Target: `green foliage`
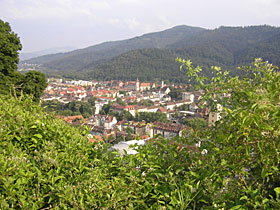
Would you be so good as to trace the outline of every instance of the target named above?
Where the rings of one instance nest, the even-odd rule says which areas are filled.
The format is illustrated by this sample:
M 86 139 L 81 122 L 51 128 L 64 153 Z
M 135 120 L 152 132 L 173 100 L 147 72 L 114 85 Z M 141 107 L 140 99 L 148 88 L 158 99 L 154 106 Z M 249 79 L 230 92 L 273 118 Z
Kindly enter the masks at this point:
M 39 72 L 32 71 L 28 72 L 25 76 L 17 71 L 17 65 L 19 61 L 18 55 L 18 51 L 21 50 L 21 46 L 20 41 L 17 35 L 13 32 L 12 32 L 10 27 L 8 23 L 3 21 L 0 18 L 0 94 L 9 95 L 7 94 L 21 95 L 22 93 L 31 95 L 33 96 L 33 100 L 38 102 L 43 91 L 47 87 L 46 78 L 44 74 Z
M 76 115 L 83 115 L 84 118 L 88 118 L 89 117 L 95 113 L 95 100 L 93 97 L 88 99 L 88 102 L 75 101 L 71 101 L 71 102 L 66 104 L 62 103 L 59 102 L 55 100 L 49 101 L 44 101 L 41 106 L 45 108 L 45 111 L 50 112 L 54 112 L 59 115 L 69 116 Z
M 178 107 L 177 106 L 177 110 L 182 111 L 189 111 L 189 104 L 184 104 Z
M 42 209 L 51 208 L 58 209 L 62 208 L 83 209 L 156 209 L 167 205 L 175 209 L 179 206 L 187 206 L 199 193 L 194 188 L 200 185 L 198 182 L 188 183 L 185 188 L 182 184 L 185 179 L 193 181 L 194 172 L 190 173 L 187 169 L 194 159 L 190 157 L 189 151 L 185 148 L 179 151 L 179 142 L 186 139 L 180 139 L 176 142 L 162 139 L 155 143 L 151 143 L 139 149 L 139 154 L 132 156 L 119 156 L 114 153 L 106 152 L 106 145 L 100 146 L 89 142 L 85 136 L 88 132 L 79 130 L 54 117 L 43 112 L 40 106 L 34 104 L 30 98 L 23 99 L 7 98 L 0 97 L 0 132 L 1 142 L 0 163 L 1 167 L 0 178 L 0 205 L 1 209 Z M 186 164 L 186 156 L 190 162 Z
M 171 98 L 173 100 L 182 100 L 182 94 L 183 90 L 181 89 L 170 87 L 170 92 L 168 94 Z
M 279 109 L 280 96 L 278 88 L 280 84 L 280 76 L 278 68 L 257 58 L 251 66 L 241 68 L 245 75 L 243 79 L 228 76 L 228 72 L 222 72 L 220 68 L 216 67 L 212 68 L 215 76 L 210 79 L 199 77 L 200 67 L 193 68 L 191 61 L 178 59 L 186 69 L 191 77 L 195 76 L 195 78 L 206 92 L 204 100 L 213 102 L 222 105 L 224 110 L 223 117 L 215 127 L 208 134 L 207 138 L 213 145 L 207 149 L 212 150 L 213 154 L 207 156 L 207 159 L 214 161 L 209 166 L 215 176 L 212 180 L 213 186 L 215 190 L 210 192 L 214 195 L 215 203 L 221 207 L 236 209 L 240 208 L 249 209 L 278 209 L 280 204 L 276 194 L 279 184 L 279 154 L 280 120 Z M 232 97 L 222 97 L 226 94 L 230 94 Z
M 205 119 L 201 118 L 193 118 L 189 119 L 184 119 L 182 120 L 182 124 L 186 125 L 194 129 L 195 130 L 202 130 L 207 128 L 207 121 Z
M 10 25 L 6 22 L 0 20 L 0 79 L 1 77 L 0 84 L 0 93 L 3 94 L 8 94 L 11 90 L 13 84 L 19 85 L 18 84 L 21 79 L 22 81 L 22 75 L 18 72 L 16 72 L 17 66 L 17 64 L 19 60 L 18 55 L 18 51 L 21 50 L 22 45 L 21 47 L 20 41 L 18 37 L 15 33 L 11 31 Z
M 47 86 L 46 78 L 44 74 L 40 72 L 36 71 L 30 71 L 25 74 L 25 75 L 22 89 L 24 94 L 32 95 L 37 102 L 39 101 L 40 97 Z
M 100 110 L 100 114 L 105 114 L 105 115 L 109 114 L 110 108 L 111 110 L 112 105 L 110 103 L 108 104 L 104 104 L 101 111 Z
M 155 105 L 154 104 L 154 102 L 150 100 L 146 99 L 148 100 L 143 100 L 139 102 L 139 105 L 142 106 L 146 106 L 147 107 Z
M 40 106 L 34 104 L 30 98 L 24 99 L 6 98 L 0 97 L 0 148 L 1 146 L 0 161 L 1 168 L 0 177 L 0 209 L 24 209 L 59 208 L 66 207 L 77 208 L 81 207 L 81 194 L 82 190 L 80 184 L 86 176 L 96 165 L 87 161 L 89 157 L 93 159 L 98 154 L 93 145 L 88 143 L 87 138 L 84 137 L 80 131 L 67 125 L 67 124 L 43 112 Z
M 14 98 L 0 97 L 0 209 L 7 209 L 191 209 L 280 209 L 279 169 L 280 159 L 279 153 L 280 145 L 280 94 L 278 88 L 280 84 L 280 74 L 277 68 L 270 64 L 257 59 L 255 63 L 242 69 L 249 74 L 242 79 L 228 76 L 227 72 L 223 72 L 217 67 L 213 67 L 213 78 L 200 78 L 200 68 L 193 67 L 191 62 L 181 59 L 182 68 L 186 67 L 190 77 L 197 80 L 205 91 L 204 100 L 223 105 L 224 112 L 223 117 L 215 126 L 206 131 L 193 133 L 189 130 L 184 131 L 183 137 L 170 139 L 156 138 L 151 139 L 147 144 L 136 148 L 138 154 L 121 156 L 118 152 L 109 152 L 106 145 L 87 142 L 88 129 L 81 130 L 70 126 L 51 115 L 44 113 L 41 107 L 33 103 L 31 98 Z M 228 93 L 232 97 L 221 97 Z M 201 147 L 194 146 L 201 141 Z
M 18 51 L 21 50 L 22 46 L 21 47 L 20 41 L 18 37 L 15 33 L 11 31 L 11 27 L 8 23 L 1 20 L 0 21 L 0 51 L 1 55 L 0 70 L 1 74 L 5 75 L 6 76 L 12 75 L 17 68 L 17 64 L 19 60 L 18 55 Z
M 117 119 L 119 121 L 125 120 L 129 121 L 133 121 L 135 119 L 131 113 L 128 111 L 124 110 L 119 113 L 117 112 L 113 113 L 113 114 Z
M 148 123 L 153 122 L 166 122 L 168 121 L 167 116 L 165 113 L 157 112 L 141 112 L 137 113 L 135 117 L 135 121 L 144 121 Z
M 123 106 L 126 106 L 127 104 L 119 98 L 117 98 L 116 103 Z

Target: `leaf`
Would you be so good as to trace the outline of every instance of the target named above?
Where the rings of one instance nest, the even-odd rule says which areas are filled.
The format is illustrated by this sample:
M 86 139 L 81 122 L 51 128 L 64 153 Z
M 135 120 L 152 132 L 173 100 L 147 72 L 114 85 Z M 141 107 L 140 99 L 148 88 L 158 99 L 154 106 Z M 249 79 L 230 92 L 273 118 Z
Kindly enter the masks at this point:
M 199 175 L 196 173 L 192 171 L 190 171 L 190 174 L 195 177 L 198 178 L 199 178 Z
M 248 197 L 245 195 L 241 197 L 240 200 L 248 200 Z
M 183 167 L 182 167 L 178 169 L 177 169 L 175 173 L 178 174 L 180 174 L 178 173 L 184 169 Z
M 40 134 L 37 134 L 33 135 L 40 139 L 42 138 L 42 135 Z
M 237 210 L 241 208 L 242 206 L 243 205 L 238 205 L 233 207 L 229 210 Z
M 274 191 L 276 192 L 277 199 L 279 197 L 280 191 L 280 187 L 276 187 L 275 189 L 274 187 Z
M 227 163 L 228 162 L 224 159 L 222 159 L 221 164 L 221 166 L 225 166 Z
M 261 141 L 260 140 L 257 144 L 260 151 L 263 152 L 263 142 Z

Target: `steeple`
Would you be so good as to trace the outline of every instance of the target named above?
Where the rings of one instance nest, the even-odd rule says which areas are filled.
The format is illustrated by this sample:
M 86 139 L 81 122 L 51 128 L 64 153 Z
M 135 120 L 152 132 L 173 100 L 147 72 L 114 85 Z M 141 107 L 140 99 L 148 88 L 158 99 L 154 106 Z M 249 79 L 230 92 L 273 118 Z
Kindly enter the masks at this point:
M 140 89 L 140 83 L 138 78 L 137 77 L 136 84 L 136 88 L 135 86 L 136 91 L 139 91 Z

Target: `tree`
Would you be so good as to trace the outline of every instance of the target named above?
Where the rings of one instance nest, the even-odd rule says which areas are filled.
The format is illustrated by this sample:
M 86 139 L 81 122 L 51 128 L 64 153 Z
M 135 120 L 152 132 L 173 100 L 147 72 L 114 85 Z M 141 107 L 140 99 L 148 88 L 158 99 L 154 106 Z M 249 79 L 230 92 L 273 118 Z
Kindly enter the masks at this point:
M 107 115 L 109 112 L 112 106 L 110 103 L 108 104 L 104 104 L 100 113 L 103 114 Z
M 96 98 L 94 97 L 90 97 L 88 100 L 88 102 L 91 106 L 95 106 Z
M 182 98 L 182 94 L 183 90 L 181 89 L 170 87 L 170 92 L 168 94 L 171 98 L 173 100 L 181 100 Z
M 123 101 L 122 100 L 121 98 L 117 98 L 116 103 L 123 106 L 124 106 L 128 105 Z
M 17 35 L 13 32 L 11 30 L 9 23 L 5 22 L 0 19 L 0 79 L 1 77 L 0 84 L 0 92 L 1 94 L 5 94 L 9 93 L 10 90 L 11 92 L 12 85 L 18 85 L 19 81 L 21 81 L 23 76 L 18 72 L 16 72 L 18 61 L 19 63 L 18 51 L 21 50 L 22 46 L 21 47 L 20 41 Z
M 211 177 L 211 186 L 205 183 L 204 189 L 208 188 L 207 193 L 212 194 L 211 198 L 214 202 L 217 208 L 234 209 L 244 208 L 245 209 L 280 209 L 280 202 L 279 198 L 280 192 L 279 184 L 280 180 L 279 162 L 280 158 L 279 152 L 280 146 L 280 119 L 279 115 L 280 105 L 280 73 L 278 68 L 257 58 L 254 63 L 247 67 L 240 68 L 244 73 L 243 78 L 229 76 L 227 71 L 222 72 L 220 67 L 212 67 L 212 71 L 215 76 L 209 79 L 201 76 L 202 67 L 194 67 L 190 60 L 177 59 L 186 70 L 186 74 L 190 79 L 194 79 L 198 85 L 197 88 L 201 88 L 205 90 L 204 101 L 212 101 L 223 106 L 222 118 L 204 137 L 204 141 L 208 142 L 207 149 L 211 152 L 207 155 L 203 164 L 206 169 L 215 175 Z M 200 174 L 204 173 L 202 169 Z
M 45 75 L 43 73 L 36 71 L 30 71 L 26 73 L 23 81 L 23 85 L 22 89 L 24 93 L 31 95 L 33 95 L 35 101 L 39 101 L 40 97 L 47 86 L 46 79 Z
M 154 104 L 154 102 L 148 99 L 146 100 L 139 101 L 141 102 L 139 104 L 143 106 L 147 106 L 147 107 L 155 105 Z
M 182 122 L 183 124 L 187 125 L 195 130 L 202 130 L 207 128 L 207 121 L 205 119 L 201 118 L 192 118 L 190 119 L 183 119 Z
M 40 97 L 47 85 L 45 75 L 39 72 L 34 71 L 28 72 L 25 76 L 17 71 L 17 65 L 19 61 L 18 51 L 22 48 L 19 38 L 11 29 L 10 25 L 6 22 L 0 20 L 0 94 L 6 95 L 12 93 L 17 95 L 24 94 L 28 94 L 33 96 L 33 101 L 39 101 Z
M 167 116 L 165 113 L 157 112 L 140 112 L 136 114 L 135 120 L 138 121 L 143 121 L 143 120 L 149 123 L 152 122 L 166 122 L 168 121 Z

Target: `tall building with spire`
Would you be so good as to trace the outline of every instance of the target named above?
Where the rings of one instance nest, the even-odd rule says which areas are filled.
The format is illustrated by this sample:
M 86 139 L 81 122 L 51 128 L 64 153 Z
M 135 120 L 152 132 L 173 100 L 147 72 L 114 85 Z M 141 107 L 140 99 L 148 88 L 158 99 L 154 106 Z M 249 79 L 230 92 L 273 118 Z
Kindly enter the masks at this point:
M 135 90 L 138 91 L 140 90 L 140 83 L 138 78 L 137 78 L 135 86 Z

